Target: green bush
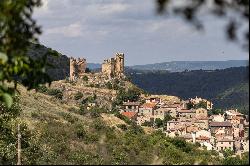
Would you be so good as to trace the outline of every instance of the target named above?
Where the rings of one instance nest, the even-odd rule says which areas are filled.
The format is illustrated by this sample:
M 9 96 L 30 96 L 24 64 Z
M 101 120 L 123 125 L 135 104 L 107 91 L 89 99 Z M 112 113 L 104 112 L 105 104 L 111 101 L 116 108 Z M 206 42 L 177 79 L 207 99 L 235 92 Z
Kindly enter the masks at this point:
M 53 96 L 58 99 L 62 99 L 63 95 L 63 92 L 59 89 L 48 89 L 47 92 L 47 94 Z
M 126 125 L 124 124 L 120 124 L 116 125 L 116 126 L 124 131 L 126 131 L 128 129 Z
M 41 86 L 38 86 L 36 90 L 41 93 L 45 93 L 49 90 L 48 89 L 46 86 L 42 85 L 39 85 Z
M 84 75 L 82 79 L 83 81 L 87 82 L 88 80 L 88 76 Z
M 108 82 L 105 84 L 106 88 L 111 89 L 112 89 L 112 85 L 111 82 Z
M 83 97 L 83 93 L 79 92 L 77 92 L 74 97 L 75 100 L 78 100 L 82 98 Z

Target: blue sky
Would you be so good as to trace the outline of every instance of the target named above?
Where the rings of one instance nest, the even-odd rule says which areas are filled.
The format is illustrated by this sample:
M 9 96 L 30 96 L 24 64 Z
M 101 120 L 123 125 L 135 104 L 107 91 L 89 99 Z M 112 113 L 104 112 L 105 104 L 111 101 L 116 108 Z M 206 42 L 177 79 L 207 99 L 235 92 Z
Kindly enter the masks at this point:
M 125 65 L 147 64 L 160 62 L 190 60 L 205 60 L 209 61 L 214 60 L 235 60 L 248 59 L 248 52 L 243 50 L 240 46 L 234 43 L 227 41 L 223 28 L 225 28 L 225 22 L 212 16 L 203 15 L 202 19 L 205 26 L 205 30 L 200 32 L 195 30 L 192 26 L 179 18 L 162 16 L 156 15 L 156 10 L 155 1 L 151 0 L 71 0 L 42 0 L 43 6 L 35 10 L 34 17 L 42 28 L 43 33 L 39 38 L 41 43 L 58 51 L 68 56 L 79 57 L 84 57 L 89 62 L 101 63 L 106 58 L 112 57 L 117 52 L 121 52 L 125 53 Z

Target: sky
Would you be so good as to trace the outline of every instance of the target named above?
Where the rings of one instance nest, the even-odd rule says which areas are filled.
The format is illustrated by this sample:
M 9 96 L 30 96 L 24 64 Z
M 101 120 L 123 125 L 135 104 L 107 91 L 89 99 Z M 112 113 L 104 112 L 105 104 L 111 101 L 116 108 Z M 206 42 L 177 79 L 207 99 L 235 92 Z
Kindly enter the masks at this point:
M 102 63 L 104 59 L 113 57 L 116 52 L 121 52 L 125 54 L 125 66 L 148 64 L 173 61 L 203 61 L 226 60 L 248 60 L 248 52 L 243 50 L 242 47 L 234 43 L 227 41 L 224 30 L 225 26 L 225 22 L 214 17 L 205 15 L 202 19 L 205 26 L 205 31 L 198 31 L 186 22 L 179 18 L 163 16 L 157 14 L 155 1 L 151 0 L 71 0 L 42 0 L 43 5 L 39 8 L 35 9 L 34 16 L 38 25 L 41 25 L 43 34 L 39 36 L 40 43 L 70 57 L 83 57 L 90 63 Z

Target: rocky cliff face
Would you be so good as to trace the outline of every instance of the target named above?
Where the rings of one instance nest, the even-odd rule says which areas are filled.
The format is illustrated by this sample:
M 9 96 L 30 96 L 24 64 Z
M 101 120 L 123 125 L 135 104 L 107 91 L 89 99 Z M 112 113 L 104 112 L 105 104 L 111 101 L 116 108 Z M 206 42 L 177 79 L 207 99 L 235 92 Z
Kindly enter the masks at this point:
M 68 57 L 66 55 L 62 55 L 62 54 L 55 51 L 58 56 L 48 56 L 47 60 L 51 65 L 52 63 L 53 67 L 48 66 L 47 68 L 47 72 L 53 81 L 56 80 L 61 80 L 67 78 L 65 77 L 69 77 L 69 65 L 70 61 Z M 51 50 L 51 49 L 39 44 L 34 44 L 32 43 L 27 53 L 30 57 L 35 59 L 40 58 L 44 55 Z

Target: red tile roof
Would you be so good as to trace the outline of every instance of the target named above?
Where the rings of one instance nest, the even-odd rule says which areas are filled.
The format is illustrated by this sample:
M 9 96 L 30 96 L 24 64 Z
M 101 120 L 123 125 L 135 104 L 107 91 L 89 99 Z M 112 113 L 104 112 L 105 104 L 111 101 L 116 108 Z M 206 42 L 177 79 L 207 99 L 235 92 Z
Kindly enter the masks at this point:
M 204 136 L 200 136 L 195 139 L 202 140 L 210 140 L 208 137 Z
M 182 113 L 194 113 L 196 112 L 192 110 L 182 109 L 177 112 Z
M 132 118 L 138 113 L 135 112 L 122 112 L 122 116 L 123 115 L 131 119 Z
M 217 122 L 213 121 L 215 122 L 210 122 L 209 126 L 210 125 L 212 127 L 232 127 L 232 124 L 231 123 L 227 121 L 223 122 Z
M 216 141 L 219 142 L 233 142 L 235 141 L 227 138 L 223 138 L 223 139 Z
M 154 103 L 150 102 L 152 103 L 144 103 L 142 106 L 142 108 L 154 108 L 157 104 L 158 103 Z

